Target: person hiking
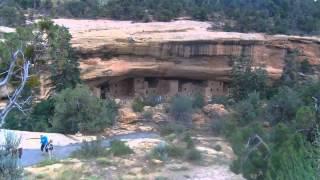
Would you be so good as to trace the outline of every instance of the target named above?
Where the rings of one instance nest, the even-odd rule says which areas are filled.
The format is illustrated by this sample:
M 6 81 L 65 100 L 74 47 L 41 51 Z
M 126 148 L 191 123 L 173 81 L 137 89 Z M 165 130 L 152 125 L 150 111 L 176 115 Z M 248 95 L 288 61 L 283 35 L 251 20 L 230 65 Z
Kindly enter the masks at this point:
M 45 150 L 49 155 L 49 159 L 53 158 L 52 157 L 53 145 L 53 141 L 51 140 L 46 144 L 45 149 Z
M 43 135 L 41 135 L 40 138 L 41 148 L 40 148 L 43 153 L 44 150 L 46 149 L 44 149 L 47 144 L 48 144 L 48 140 L 47 136 Z

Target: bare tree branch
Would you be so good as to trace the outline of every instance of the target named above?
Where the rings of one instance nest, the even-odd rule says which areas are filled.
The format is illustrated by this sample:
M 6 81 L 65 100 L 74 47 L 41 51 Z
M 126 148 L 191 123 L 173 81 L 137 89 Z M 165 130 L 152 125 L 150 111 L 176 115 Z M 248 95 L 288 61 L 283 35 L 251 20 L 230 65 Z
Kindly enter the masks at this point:
M 0 81 L 0 87 L 8 86 L 9 83 L 11 78 L 19 71 L 15 72 L 15 68 L 17 65 L 17 60 L 21 57 L 23 62 L 21 67 L 20 70 L 20 83 L 16 88 L 14 92 L 10 95 L 8 95 L 8 102 L 4 108 L 4 109 L 0 111 L 0 126 L 1 128 L 5 121 L 5 119 L 10 111 L 15 108 L 19 109 L 22 113 L 25 113 L 23 109 L 23 105 L 27 104 L 31 99 L 30 97 L 26 100 L 22 102 L 19 102 L 19 97 L 20 99 L 23 90 L 28 80 L 29 76 L 29 70 L 31 66 L 31 65 L 30 61 L 25 59 L 24 54 L 22 50 L 17 50 L 13 55 L 10 64 L 9 69 L 5 72 L 7 73 L 5 77 L 5 78 Z
M 265 142 L 259 135 L 255 134 L 255 135 L 249 138 L 247 143 L 246 146 L 246 156 L 242 159 L 241 164 L 241 168 L 242 168 L 244 164 L 248 159 L 252 152 L 257 151 L 261 145 L 267 150 L 267 155 L 265 157 L 266 160 L 271 153 L 270 147 Z

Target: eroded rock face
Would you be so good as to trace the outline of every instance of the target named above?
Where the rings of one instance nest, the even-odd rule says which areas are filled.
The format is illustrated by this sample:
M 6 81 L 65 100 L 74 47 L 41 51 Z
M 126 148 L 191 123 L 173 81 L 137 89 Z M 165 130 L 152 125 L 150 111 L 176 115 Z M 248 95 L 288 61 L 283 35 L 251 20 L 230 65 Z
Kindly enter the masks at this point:
M 120 122 L 128 124 L 133 123 L 138 121 L 138 118 L 137 114 L 132 111 L 132 109 L 128 108 L 122 108 L 118 110 L 119 114 L 119 122 Z
M 98 84 L 106 80 L 116 80 L 116 78 L 145 76 L 175 78 L 185 78 L 201 80 L 210 80 L 229 81 L 231 69 L 230 64 L 234 56 L 246 55 L 250 57 L 256 65 L 265 65 L 270 77 L 276 79 L 281 76 L 284 65 L 284 60 L 288 52 L 297 49 L 300 51 L 299 60 L 308 59 L 312 65 L 318 65 L 320 62 L 320 37 L 312 37 L 284 36 L 280 35 L 272 36 L 261 34 L 249 34 L 226 32 L 215 32 L 208 29 L 212 26 L 208 22 L 185 21 L 141 23 L 134 23 L 127 21 L 95 20 L 75 20 L 59 19 L 54 22 L 68 27 L 73 36 L 72 43 L 82 60 L 81 64 L 82 74 L 82 78 L 90 82 Z
M 207 114 L 208 116 L 212 118 L 221 117 L 228 114 L 228 112 L 225 107 L 224 105 L 220 104 L 209 104 L 203 107 L 203 112 Z

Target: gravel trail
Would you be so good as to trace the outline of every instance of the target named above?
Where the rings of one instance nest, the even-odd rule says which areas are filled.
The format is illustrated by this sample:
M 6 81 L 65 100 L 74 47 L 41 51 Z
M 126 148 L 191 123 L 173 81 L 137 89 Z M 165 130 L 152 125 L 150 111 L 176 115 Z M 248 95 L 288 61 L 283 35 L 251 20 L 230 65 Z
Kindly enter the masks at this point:
M 28 132 L 18 131 L 13 131 L 17 134 L 20 135 L 22 139 L 21 142 L 21 146 L 23 149 L 23 153 L 21 161 L 21 165 L 25 167 L 35 165 L 44 160 L 48 158 L 48 154 L 40 152 L 40 139 L 39 141 L 40 134 L 44 134 L 48 136 L 48 138 L 53 140 L 54 144 L 54 148 L 53 155 L 54 158 L 59 160 L 68 158 L 72 153 L 81 147 L 82 141 L 81 141 L 70 136 L 66 136 L 61 134 L 39 133 Z M 116 135 L 111 137 L 103 138 L 102 143 L 104 147 L 109 147 L 112 140 L 120 140 L 127 141 L 141 139 L 141 140 L 146 139 L 161 139 L 159 135 L 155 133 L 145 132 L 136 132 L 132 133 L 120 135 Z M 3 141 L 4 137 L 0 130 L 1 135 L 0 138 L 0 145 Z

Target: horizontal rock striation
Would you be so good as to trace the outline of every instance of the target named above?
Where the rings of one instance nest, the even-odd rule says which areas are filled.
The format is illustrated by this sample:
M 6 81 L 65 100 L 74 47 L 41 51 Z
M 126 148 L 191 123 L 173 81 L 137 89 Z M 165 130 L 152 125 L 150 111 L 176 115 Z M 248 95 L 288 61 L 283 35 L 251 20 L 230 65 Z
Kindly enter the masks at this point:
M 177 21 L 166 23 L 159 22 L 145 23 L 134 23 L 127 21 L 95 20 L 80 20 L 58 19 L 54 22 L 68 27 L 73 36 L 72 43 L 78 54 L 81 59 L 82 78 L 93 83 L 98 83 L 131 77 L 148 76 L 152 77 L 183 78 L 203 80 L 210 80 L 229 81 L 230 77 L 232 58 L 239 56 L 247 56 L 251 58 L 255 65 L 264 65 L 271 79 L 278 79 L 282 73 L 284 65 L 284 61 L 289 51 L 297 50 L 300 52 L 297 59 L 301 61 L 307 59 L 313 65 L 319 65 L 320 61 L 320 37 L 305 37 L 277 35 L 273 36 L 255 33 L 248 34 L 229 32 L 217 32 L 210 30 L 211 24 L 206 22 L 186 21 Z

